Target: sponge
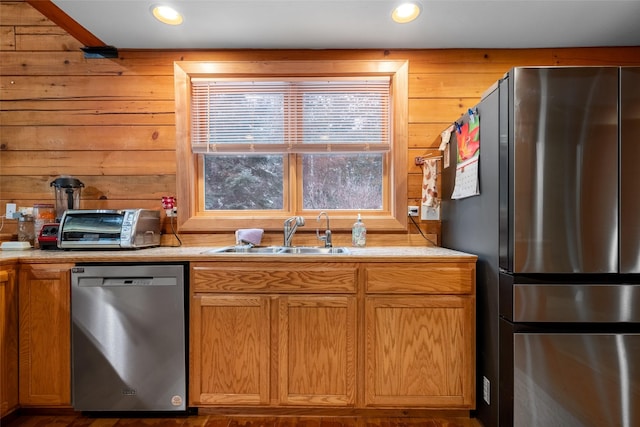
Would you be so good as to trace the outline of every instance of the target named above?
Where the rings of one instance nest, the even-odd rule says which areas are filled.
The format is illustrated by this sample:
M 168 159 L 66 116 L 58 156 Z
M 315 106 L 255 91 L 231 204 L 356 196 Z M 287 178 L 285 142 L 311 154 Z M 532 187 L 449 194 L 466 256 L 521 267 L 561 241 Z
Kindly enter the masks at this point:
M 31 244 L 29 242 L 23 241 L 5 241 L 0 244 L 0 249 L 3 250 L 26 250 L 31 248 Z

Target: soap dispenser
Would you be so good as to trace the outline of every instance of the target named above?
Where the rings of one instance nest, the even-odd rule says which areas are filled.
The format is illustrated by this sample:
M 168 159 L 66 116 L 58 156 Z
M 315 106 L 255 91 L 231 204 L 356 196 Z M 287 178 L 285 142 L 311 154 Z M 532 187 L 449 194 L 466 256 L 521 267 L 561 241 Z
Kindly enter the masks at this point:
M 364 247 L 366 244 L 366 229 L 365 225 L 362 221 L 361 216 L 359 212 L 356 222 L 353 224 L 352 231 L 352 245 L 355 247 Z

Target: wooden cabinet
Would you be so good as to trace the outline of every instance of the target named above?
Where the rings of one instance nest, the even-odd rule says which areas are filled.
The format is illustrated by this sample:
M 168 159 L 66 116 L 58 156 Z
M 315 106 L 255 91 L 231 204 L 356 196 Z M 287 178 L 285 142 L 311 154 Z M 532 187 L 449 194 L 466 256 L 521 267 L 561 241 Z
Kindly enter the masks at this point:
M 471 409 L 475 407 L 475 263 L 426 263 L 421 265 L 399 263 L 395 264 L 367 264 L 363 267 L 367 294 L 365 304 L 365 406 L 386 406 Z
M 449 296 L 384 296 L 368 298 L 366 305 L 366 404 L 370 406 L 414 406 L 444 408 L 471 408 L 474 404 L 473 365 L 474 361 L 473 330 L 470 315 L 473 311 L 472 302 L 469 298 Z
M 277 405 L 351 406 L 355 403 L 356 347 L 356 289 L 357 265 L 352 263 L 255 263 L 218 262 L 192 264 L 191 289 L 190 399 L 192 405 Z
M 18 406 L 18 297 L 17 293 L 15 265 L 1 265 L 0 270 L 0 418 L 15 410 Z
M 475 403 L 475 261 L 463 262 L 441 262 L 295 263 L 291 262 L 259 263 L 219 262 L 193 263 L 191 273 L 191 405 L 316 406 L 320 407 L 474 409 Z
M 475 408 L 475 257 L 408 258 L 395 257 L 393 263 L 382 257 L 369 258 L 331 257 L 330 261 L 308 258 L 264 260 L 232 258 L 190 262 L 189 360 L 189 406 L 277 413 L 308 408 L 319 412 L 356 414 L 390 410 L 400 414 L 429 409 L 465 412 Z M 0 308 L 2 316 L 0 348 L 0 400 L 2 415 L 16 407 L 71 408 L 70 285 L 71 263 L 4 263 L 0 268 Z
M 239 295 L 227 296 L 203 294 L 196 294 L 191 298 L 190 347 L 190 394 L 191 404 L 265 405 L 269 403 L 270 331 L 270 297 L 258 295 L 253 296 Z
M 71 406 L 71 397 L 70 316 L 70 271 L 73 264 L 22 264 L 19 270 L 19 399 L 22 406 Z
M 303 296 L 283 296 L 278 298 L 279 312 L 278 326 L 279 332 L 277 347 L 280 358 L 278 366 L 279 378 L 279 403 L 289 405 L 339 406 L 351 406 L 355 405 L 356 353 L 356 297 L 347 295 L 325 296 L 305 295 Z

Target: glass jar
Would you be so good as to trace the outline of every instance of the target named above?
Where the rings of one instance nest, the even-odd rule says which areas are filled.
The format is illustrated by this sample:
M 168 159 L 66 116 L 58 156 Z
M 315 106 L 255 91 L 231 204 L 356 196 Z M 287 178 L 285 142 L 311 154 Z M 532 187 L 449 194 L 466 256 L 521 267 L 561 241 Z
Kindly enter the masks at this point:
M 22 241 L 29 242 L 31 246 L 34 246 L 35 238 L 34 223 L 34 219 L 32 215 L 21 215 L 18 220 L 18 241 Z
M 34 247 L 39 249 L 38 237 L 41 229 L 44 224 L 51 223 L 55 222 L 55 210 L 53 204 L 35 204 L 33 207 L 34 229 Z

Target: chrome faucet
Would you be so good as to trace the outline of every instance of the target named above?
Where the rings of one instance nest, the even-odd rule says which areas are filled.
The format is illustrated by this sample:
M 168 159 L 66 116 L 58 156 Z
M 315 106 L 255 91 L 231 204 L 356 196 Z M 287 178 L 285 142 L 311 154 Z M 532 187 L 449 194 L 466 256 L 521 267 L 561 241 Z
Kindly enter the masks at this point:
M 305 224 L 304 218 L 300 216 L 291 217 L 284 221 L 284 247 L 290 247 L 292 239 L 296 231 L 298 226 L 304 226 Z
M 321 211 L 317 218 L 317 221 L 320 222 L 323 215 L 326 216 L 326 228 L 322 237 L 319 231 L 320 230 L 316 229 L 316 234 L 318 239 L 324 242 L 324 247 L 328 248 L 332 247 L 332 241 L 331 237 L 332 233 L 330 229 L 329 216 L 327 212 Z

